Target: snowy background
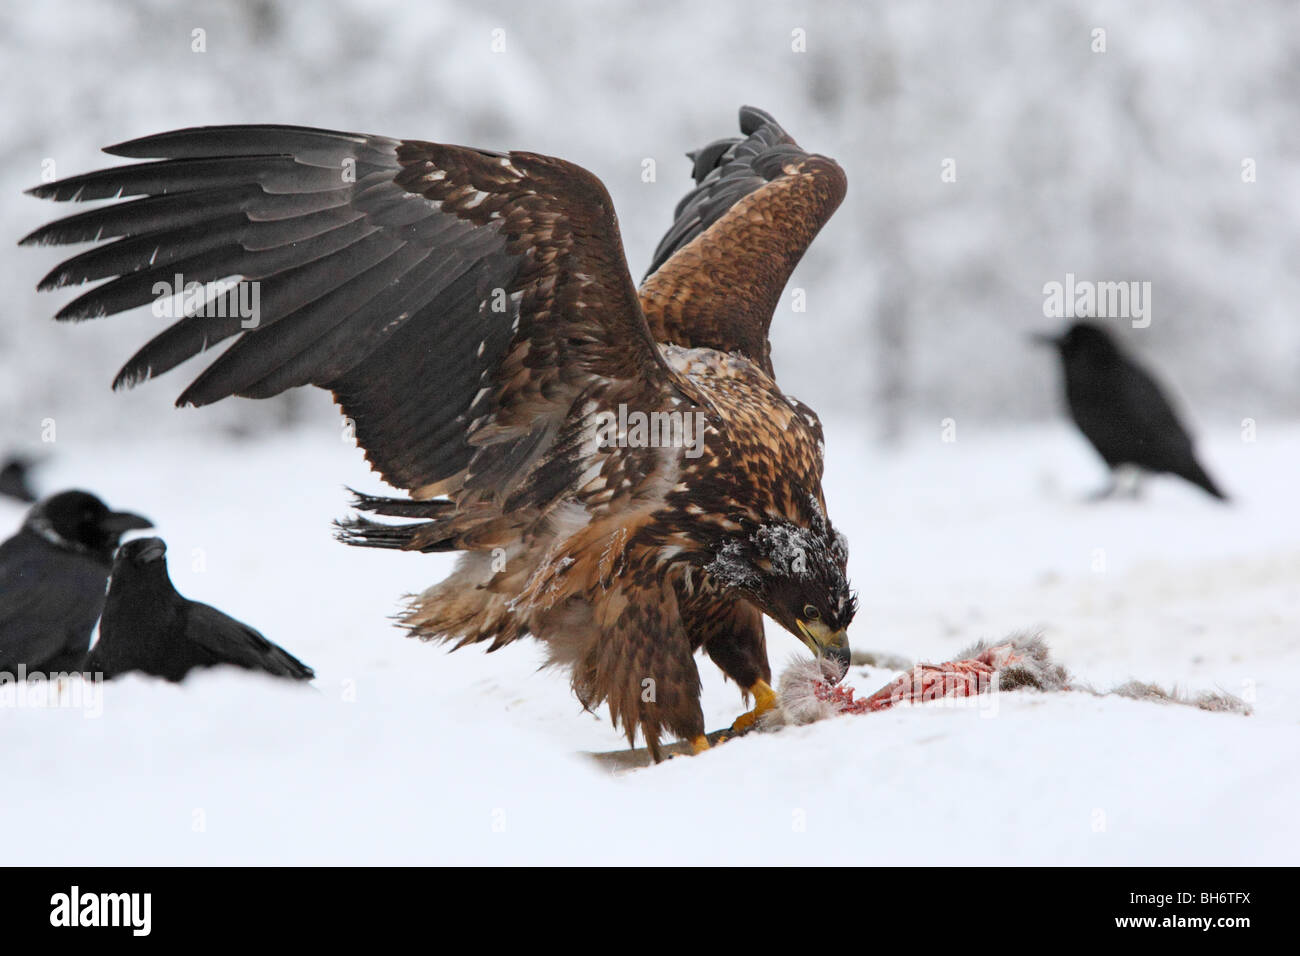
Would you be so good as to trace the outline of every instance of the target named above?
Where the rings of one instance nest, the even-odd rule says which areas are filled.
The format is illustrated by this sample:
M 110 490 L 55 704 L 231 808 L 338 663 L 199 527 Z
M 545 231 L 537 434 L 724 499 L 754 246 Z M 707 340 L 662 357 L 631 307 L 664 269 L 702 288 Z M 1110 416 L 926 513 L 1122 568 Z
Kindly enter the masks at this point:
M 830 513 L 852 542 L 851 574 L 863 600 L 852 643 L 921 660 L 945 660 L 974 640 L 1041 626 L 1058 661 L 1102 689 L 1130 678 L 1243 695 L 1256 710 L 1250 718 L 1081 695 L 1001 695 L 990 708 L 918 707 L 745 739 L 698 758 L 613 777 L 583 755 L 621 747 L 603 714 L 587 716 L 532 646 L 452 654 L 405 640 L 387 622 L 401 597 L 445 573 L 444 558 L 355 551 L 331 543 L 329 520 L 346 511 L 342 484 L 378 489 L 324 395 L 302 392 L 269 404 L 232 400 L 198 412 L 170 407 L 198 363 L 127 394 L 109 394 L 112 373 L 157 327 L 146 313 L 62 327 L 49 318 L 66 298 L 33 292 L 59 252 L 12 248 L 0 261 L 9 310 L 0 327 L 0 447 L 43 453 L 42 492 L 80 485 L 156 520 L 180 591 L 243 618 L 318 669 L 314 691 L 232 674 L 203 675 L 179 688 L 135 678 L 109 685 L 99 717 L 74 709 L 0 708 L 0 757 L 13 780 L 0 804 L 11 862 L 395 862 L 1296 863 L 1294 805 L 1300 789 L 1300 512 L 1293 499 L 1300 458 L 1300 326 L 1290 314 L 1300 295 L 1300 100 L 1300 9 L 1293 4 L 1063 3 L 1041 10 L 1010 3 L 653 4 L 638 12 L 589 3 L 114 3 L 67 0 L 0 10 L 5 104 L 0 110 L 0 209 L 12 242 L 61 209 L 21 195 L 51 162 L 62 177 L 104 164 L 99 146 L 177 126 L 227 122 L 286 122 L 559 154 L 588 166 L 608 183 L 638 276 L 688 180 L 683 152 L 735 131 L 735 108 L 746 102 L 771 110 L 802 144 L 836 157 L 849 173 L 850 195 L 791 283 L 807 291 L 807 312 L 782 309 L 772 329 L 780 382 L 827 420 Z M 1144 502 L 1081 503 L 1104 477 L 1091 452 L 1061 418 L 1056 365 L 1023 338 L 1045 327 L 1042 286 L 1066 275 L 1153 283 L 1153 324 L 1124 336 L 1170 383 L 1200 437 L 1206 466 L 1238 501 L 1226 508 L 1173 479 L 1154 482 Z M 705 661 L 705 707 L 711 728 L 731 722 L 741 701 Z M 770 628 L 771 657 L 778 669 L 800 646 Z M 857 668 L 847 680 L 865 694 L 893 673 Z M 74 814 L 85 820 L 77 840 L 61 837 Z M 6 534 L 23 512 L 0 504 Z M 41 443 L 44 420 L 57 422 L 57 442 Z M 205 30 L 206 53 L 191 52 L 193 29 Z M 640 181 L 645 159 L 656 160 L 656 182 Z

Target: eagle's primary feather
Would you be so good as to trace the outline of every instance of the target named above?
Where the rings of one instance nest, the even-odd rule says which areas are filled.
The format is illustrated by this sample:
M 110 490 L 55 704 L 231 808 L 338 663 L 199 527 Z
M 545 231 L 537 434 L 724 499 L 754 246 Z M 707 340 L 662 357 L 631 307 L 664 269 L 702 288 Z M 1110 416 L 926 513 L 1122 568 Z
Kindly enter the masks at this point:
M 656 754 L 663 730 L 691 740 L 704 732 L 694 654 L 701 649 L 745 689 L 770 678 L 761 622 L 765 612 L 795 632 L 810 622 L 843 632 L 855 610 L 845 577 L 846 547 L 828 521 L 821 489 L 822 435 L 815 414 L 777 388 L 766 333 L 788 275 L 845 194 L 844 173 L 832 160 L 802 151 L 768 114 L 745 107 L 739 139 L 720 141 L 694 154 L 696 187 L 682 202 L 640 291 L 631 281 L 610 197 L 598 179 L 578 166 L 550 157 L 295 127 L 203 127 L 133 140 L 107 152 L 143 161 L 38 186 L 31 193 L 57 201 L 132 198 L 50 223 L 23 240 L 47 245 L 107 240 L 57 266 L 40 285 L 49 289 L 107 278 L 58 312 L 61 319 L 91 318 L 154 302 L 169 283 L 225 283 L 136 352 L 114 383 L 125 387 L 166 371 L 228 338 L 234 341 L 183 393 L 177 403 L 203 405 L 234 394 L 261 399 L 305 383 L 331 390 L 376 471 L 410 498 L 357 497 L 362 512 L 416 520 L 399 525 L 356 516 L 340 527 L 348 543 L 408 550 L 464 552 L 453 575 L 414 599 L 403 622 L 417 636 L 500 647 L 527 634 L 546 642 L 552 660 L 570 668 L 574 690 L 588 708 L 604 702 L 632 741 L 638 728 Z

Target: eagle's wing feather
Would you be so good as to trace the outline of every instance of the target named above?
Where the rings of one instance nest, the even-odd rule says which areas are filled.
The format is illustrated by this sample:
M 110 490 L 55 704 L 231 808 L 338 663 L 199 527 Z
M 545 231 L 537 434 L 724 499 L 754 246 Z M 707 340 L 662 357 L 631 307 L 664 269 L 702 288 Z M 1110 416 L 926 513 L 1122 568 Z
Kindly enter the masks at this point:
M 641 303 L 656 341 L 741 352 L 771 374 L 767 335 L 770 321 L 789 276 L 820 229 L 840 204 L 846 192 L 846 175 L 834 160 L 802 150 L 769 114 L 747 106 L 739 114 L 743 138 L 718 141 L 692 154 L 696 186 L 677 206 L 674 223 L 660 243 L 640 290 Z
M 95 172 L 36 187 L 32 194 L 61 201 L 141 197 L 56 221 L 25 238 L 24 243 L 62 244 L 115 238 L 57 266 L 41 284 L 48 288 L 108 279 L 63 308 L 59 318 L 78 319 L 114 313 L 159 300 L 159 284 L 215 282 L 233 277 L 247 281 L 177 320 L 130 359 L 114 383 L 122 387 L 161 373 L 228 338 L 236 341 L 181 394 L 178 404 L 204 405 L 231 395 L 262 398 L 308 383 L 331 390 L 355 426 L 357 439 L 386 480 L 421 495 L 521 472 L 556 436 L 574 398 L 593 380 L 626 380 L 660 394 L 672 381 L 638 305 L 609 196 L 598 179 L 578 166 L 554 158 L 296 127 L 198 127 L 132 141 L 107 150 L 115 155 L 154 160 Z M 256 289 L 256 316 L 245 309 Z

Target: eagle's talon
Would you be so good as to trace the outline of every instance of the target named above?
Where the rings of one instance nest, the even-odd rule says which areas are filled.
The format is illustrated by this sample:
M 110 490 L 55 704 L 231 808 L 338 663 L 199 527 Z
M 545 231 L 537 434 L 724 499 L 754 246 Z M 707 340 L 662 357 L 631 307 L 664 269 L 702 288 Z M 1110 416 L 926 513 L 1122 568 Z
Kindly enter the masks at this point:
M 777 698 L 775 691 L 765 681 L 761 679 L 748 689 L 755 701 L 754 708 L 736 718 L 731 727 L 732 733 L 739 735 L 751 729 L 763 715 L 775 707 Z

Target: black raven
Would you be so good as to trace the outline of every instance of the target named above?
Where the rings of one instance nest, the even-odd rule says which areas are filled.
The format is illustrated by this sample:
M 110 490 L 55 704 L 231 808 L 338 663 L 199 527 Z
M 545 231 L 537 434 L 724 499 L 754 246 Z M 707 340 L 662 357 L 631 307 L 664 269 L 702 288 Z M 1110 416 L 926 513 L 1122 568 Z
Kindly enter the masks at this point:
M 113 512 L 96 496 L 80 491 L 68 491 L 50 497 L 31 508 L 20 531 L 0 545 L 0 671 L 14 673 L 21 664 L 29 671 L 52 673 L 78 668 L 85 656 L 95 624 L 103 608 L 112 555 L 126 531 L 153 527 L 147 519 L 133 513 Z
M 176 591 L 168 575 L 164 542 L 157 537 L 132 540 L 119 548 L 113 564 L 99 638 L 87 657 L 84 669 L 91 674 L 100 673 L 106 679 L 130 672 L 143 672 L 178 683 L 194 668 L 231 665 L 283 677 L 309 681 L 315 672 L 252 628 L 208 605 L 186 599 Z
M 1105 496 L 1116 490 L 1115 470 L 1127 465 L 1151 473 L 1169 473 L 1182 477 L 1220 500 L 1228 499 L 1197 461 L 1191 437 L 1179 420 L 1161 386 L 1131 358 L 1125 355 L 1105 328 L 1093 322 L 1083 321 L 1073 323 L 1062 336 L 1036 335 L 1035 340 L 1056 347 L 1063 363 L 1067 403 L 1073 420 L 1112 471 L 1111 484 L 1098 496 Z

